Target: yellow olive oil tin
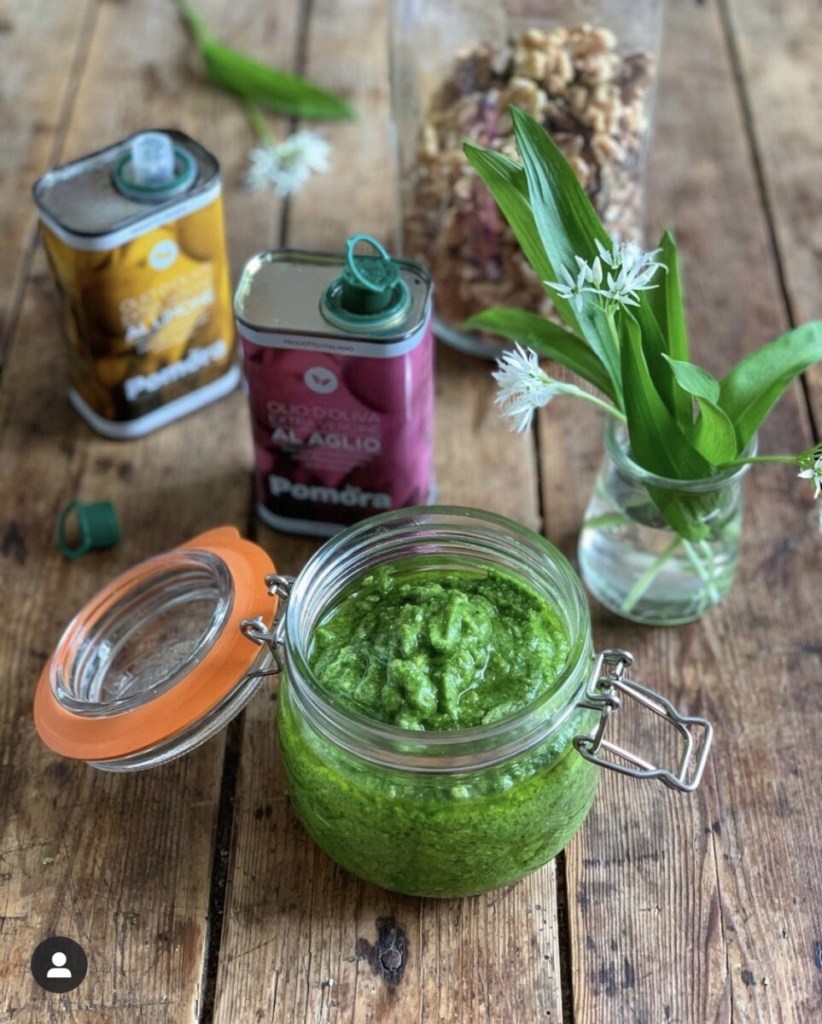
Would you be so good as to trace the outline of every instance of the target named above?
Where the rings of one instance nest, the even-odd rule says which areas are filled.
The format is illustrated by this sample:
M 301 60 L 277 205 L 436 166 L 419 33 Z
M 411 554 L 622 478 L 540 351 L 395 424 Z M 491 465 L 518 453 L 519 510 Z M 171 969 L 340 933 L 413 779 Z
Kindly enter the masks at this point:
M 60 299 L 68 353 L 69 396 L 73 406 L 98 433 L 117 439 L 139 437 L 232 391 L 241 376 L 236 358 L 230 281 L 226 253 L 219 168 L 216 158 L 196 142 L 178 131 L 151 131 L 138 134 L 98 152 L 47 172 L 33 185 L 43 239 Z

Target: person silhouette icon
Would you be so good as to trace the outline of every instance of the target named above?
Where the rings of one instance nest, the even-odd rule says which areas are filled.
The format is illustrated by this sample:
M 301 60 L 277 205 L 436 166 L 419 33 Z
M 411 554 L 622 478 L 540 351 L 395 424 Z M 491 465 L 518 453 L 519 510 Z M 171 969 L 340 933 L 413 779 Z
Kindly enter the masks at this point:
M 73 939 L 63 936 L 51 936 L 40 942 L 32 954 L 31 963 L 31 972 L 37 984 L 50 993 L 66 993 L 78 987 L 86 977 L 88 969 L 88 958 L 82 947 Z
M 48 971 L 46 977 L 49 978 L 72 978 L 71 970 L 65 966 L 67 962 L 67 958 L 66 954 L 60 951 L 55 951 L 50 958 L 53 965 Z

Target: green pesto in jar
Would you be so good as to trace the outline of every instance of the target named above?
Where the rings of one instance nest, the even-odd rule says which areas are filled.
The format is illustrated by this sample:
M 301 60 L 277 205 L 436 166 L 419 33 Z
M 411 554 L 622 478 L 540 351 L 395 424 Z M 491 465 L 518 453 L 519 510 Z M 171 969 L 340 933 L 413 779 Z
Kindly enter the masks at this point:
M 384 566 L 361 579 L 315 630 L 310 658 L 312 670 L 322 686 L 344 706 L 367 717 L 405 729 L 422 730 L 461 729 L 490 724 L 514 713 L 549 691 L 565 665 L 570 645 L 553 608 L 530 587 L 503 571 L 431 570 L 403 575 Z
M 513 882 L 548 861 L 566 845 L 588 813 L 595 794 L 598 769 L 576 753 L 573 736 L 590 731 L 593 713 L 573 706 L 537 740 L 465 766 L 423 772 L 410 765 L 377 764 L 327 737 L 299 705 L 297 682 L 285 675 L 281 690 L 277 721 L 291 801 L 306 830 L 324 851 L 353 874 L 391 890 L 413 895 L 451 897 L 486 891 Z M 524 579 L 496 567 L 422 568 L 408 560 L 365 574 L 346 589 L 313 630 L 308 656 L 317 689 L 333 707 L 408 730 L 409 746 L 424 741 L 425 732 L 505 730 L 507 719 L 551 694 L 570 671 L 582 684 L 591 651 L 575 649 L 573 666 L 567 665 L 573 644 L 555 607 Z

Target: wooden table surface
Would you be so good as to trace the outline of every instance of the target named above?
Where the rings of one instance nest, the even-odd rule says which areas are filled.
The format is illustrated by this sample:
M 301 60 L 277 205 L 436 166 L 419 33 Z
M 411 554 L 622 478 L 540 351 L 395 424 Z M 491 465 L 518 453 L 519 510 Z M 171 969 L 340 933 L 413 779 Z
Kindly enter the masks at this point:
M 204 142 L 222 161 L 232 274 L 257 250 L 282 244 L 338 251 L 349 232 L 370 231 L 390 246 L 396 238 L 385 51 L 385 4 L 375 0 L 199 0 L 198 6 L 222 40 L 290 69 L 299 68 L 346 95 L 360 112 L 359 121 L 322 126 L 333 147 L 333 172 L 316 177 L 286 206 L 271 193 L 250 196 L 240 184 L 252 138 L 239 105 L 203 80 L 171 0 L 4 0 L 0 5 L 0 97 L 2 101 L 0 294 L 2 361 L 0 536 L 0 1022 L 139 1022 L 461 1024 L 759 1024 L 822 1021 L 822 760 L 818 755 L 822 707 L 822 548 L 811 491 L 791 467 L 761 467 L 748 477 L 742 568 L 730 597 L 701 622 L 676 629 L 637 628 L 593 607 L 596 642 L 634 651 L 640 678 L 716 725 L 715 745 L 701 789 L 689 798 L 607 773 L 585 827 L 557 859 L 510 889 L 455 902 L 402 898 L 361 883 L 336 868 L 302 833 L 288 805 L 274 733 L 276 687 L 261 692 L 228 731 L 177 762 L 143 773 L 115 777 L 50 754 L 32 728 L 31 695 L 43 664 L 72 614 L 116 573 L 219 523 L 233 523 L 272 553 L 282 571 L 296 573 L 316 544 L 262 529 L 251 511 L 251 444 L 245 397 L 240 392 L 140 441 L 113 443 L 93 434 L 69 407 L 55 295 L 38 235 L 30 185 L 42 171 L 150 126 L 175 126 Z M 822 16 L 817 0 L 676 0 L 669 8 L 662 55 L 648 213 L 651 236 L 668 224 L 680 243 L 695 358 L 716 373 L 793 324 L 822 315 Z M 557 400 L 528 437 L 513 437 L 497 416 L 488 365 L 440 346 L 437 355 L 437 466 L 441 501 L 485 507 L 534 526 L 570 555 L 601 452 L 597 414 Z M 69 563 L 52 538 L 59 509 L 74 498 L 115 501 L 124 533 L 118 547 Z M 822 372 L 816 369 L 787 393 L 760 436 L 764 451 L 798 450 L 818 439 L 822 428 Z M 76 938 L 90 957 L 87 980 L 68 996 L 49 995 L 34 983 L 28 965 L 36 944 L 51 934 Z M 407 965 L 401 983 L 392 987 L 372 970 L 367 953 L 389 918 L 407 935 Z

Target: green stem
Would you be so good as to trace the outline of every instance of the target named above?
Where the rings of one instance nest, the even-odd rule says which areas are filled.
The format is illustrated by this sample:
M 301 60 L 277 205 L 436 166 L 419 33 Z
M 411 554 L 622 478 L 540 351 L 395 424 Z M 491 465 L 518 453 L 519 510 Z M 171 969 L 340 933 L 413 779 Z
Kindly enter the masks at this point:
M 613 405 L 600 398 L 581 389 L 574 386 L 573 392 L 567 392 L 586 399 L 593 404 L 597 406 L 624 423 L 627 422 L 626 415 Z
M 622 603 L 623 612 L 630 613 L 656 578 L 678 546 L 685 541 L 677 534 L 665 549 L 661 552 L 650 566 L 636 581 Z
M 615 363 L 617 375 L 617 379 L 613 380 L 613 385 L 615 396 L 620 405 L 624 407 L 621 373 L 621 362 L 620 353 L 621 347 L 620 336 L 615 317 L 616 317 L 617 308 L 611 304 L 599 307 L 604 311 L 606 321 L 608 325 L 616 361 Z M 628 422 L 624 415 L 622 417 L 623 421 Z
M 181 16 L 192 34 L 199 49 L 203 50 L 208 43 L 213 41 L 214 37 L 206 25 L 203 19 L 193 8 L 187 0 L 174 0 L 177 6 Z
M 250 100 L 247 100 L 244 105 L 245 111 L 250 124 L 257 137 L 265 144 L 271 146 L 277 144 L 277 139 L 271 131 L 257 104 Z
M 705 559 L 704 563 L 691 542 L 683 540 L 683 546 L 686 553 L 697 574 L 705 585 L 706 596 L 698 610 L 703 611 L 708 607 L 719 602 L 721 596 L 716 586 L 714 566 L 715 558 L 710 546 L 705 540 L 696 542 Z
M 608 527 L 622 527 L 633 522 L 630 519 L 621 513 L 615 512 L 609 512 L 584 520 L 582 526 L 582 530 L 591 529 L 596 530 Z
M 731 469 L 750 464 L 769 463 L 796 463 L 797 455 L 768 455 L 754 456 L 730 461 L 718 467 L 721 470 Z

